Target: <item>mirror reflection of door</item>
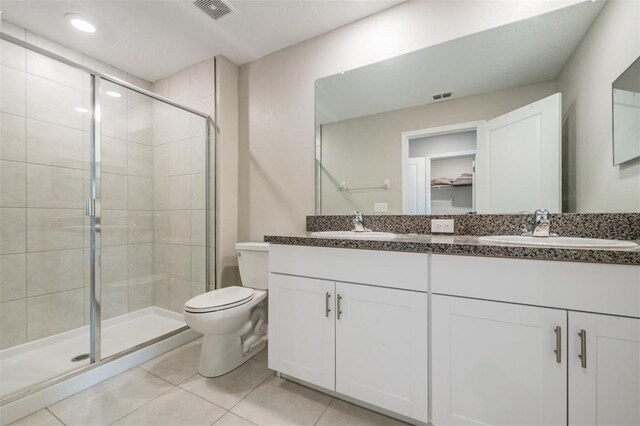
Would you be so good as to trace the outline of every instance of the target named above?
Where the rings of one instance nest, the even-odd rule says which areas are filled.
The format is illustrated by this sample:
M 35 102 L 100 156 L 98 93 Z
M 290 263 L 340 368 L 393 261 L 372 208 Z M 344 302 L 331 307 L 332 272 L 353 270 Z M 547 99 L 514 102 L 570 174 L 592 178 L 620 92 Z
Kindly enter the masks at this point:
M 557 93 L 490 120 L 408 132 L 403 133 L 403 169 L 405 174 L 403 192 L 403 214 L 457 214 L 473 212 L 484 213 L 515 213 L 521 211 L 533 211 L 539 208 L 561 211 L 561 94 Z M 425 158 L 425 177 L 418 176 L 419 168 L 406 166 L 419 158 Z M 422 180 L 427 183 L 423 196 L 418 185 L 414 180 Z M 425 203 L 416 202 L 422 195 Z M 424 203 L 424 211 L 419 208 Z
M 478 129 L 478 148 L 476 173 L 477 183 L 477 208 L 479 213 L 512 213 L 522 211 L 534 211 L 539 208 L 544 208 L 555 213 L 561 211 L 561 188 L 562 184 L 561 167 L 561 132 L 562 120 L 561 113 L 562 97 L 560 92 L 488 121 Z
M 407 159 L 406 178 L 406 192 L 407 202 L 406 211 L 403 211 L 404 214 L 427 214 L 427 199 L 426 184 L 427 180 L 426 173 L 426 157 L 411 157 Z

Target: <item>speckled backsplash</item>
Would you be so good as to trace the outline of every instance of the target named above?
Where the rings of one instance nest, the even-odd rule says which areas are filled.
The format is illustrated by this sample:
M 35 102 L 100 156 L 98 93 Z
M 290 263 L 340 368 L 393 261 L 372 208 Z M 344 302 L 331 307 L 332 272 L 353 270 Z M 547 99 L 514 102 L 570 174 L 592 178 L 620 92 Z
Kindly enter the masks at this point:
M 419 234 L 430 234 L 430 219 L 454 219 L 454 235 L 518 235 L 523 228 L 532 229 L 533 215 L 512 214 L 508 215 L 491 214 L 490 215 L 377 215 L 365 216 L 365 226 L 374 231 L 381 231 L 402 234 L 414 233 Z M 551 231 L 563 236 L 614 239 L 627 240 L 640 240 L 640 213 L 604 213 L 600 214 L 551 214 Z M 307 231 L 351 230 L 353 216 L 341 215 L 337 216 L 307 216 Z

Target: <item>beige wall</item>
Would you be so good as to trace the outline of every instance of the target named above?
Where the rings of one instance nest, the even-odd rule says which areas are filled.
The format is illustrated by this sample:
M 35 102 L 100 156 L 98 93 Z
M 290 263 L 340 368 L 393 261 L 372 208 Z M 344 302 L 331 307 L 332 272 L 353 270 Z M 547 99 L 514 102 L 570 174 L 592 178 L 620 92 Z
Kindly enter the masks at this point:
M 640 1 L 610 0 L 606 5 L 557 79 L 559 89 L 563 94 L 563 115 L 568 118 L 567 127 L 571 144 L 574 150 L 576 168 L 570 171 L 575 175 L 576 190 L 572 201 L 578 212 L 640 212 L 640 161 L 636 160 L 621 166 L 613 166 L 612 141 L 612 99 L 611 84 L 640 54 Z
M 323 168 L 322 191 L 322 214 L 345 214 L 353 210 L 360 210 L 368 214 L 373 213 L 373 202 L 388 202 L 388 214 L 401 214 L 401 185 L 402 175 L 401 136 L 403 132 L 460 123 L 491 119 L 557 92 L 555 81 L 551 81 L 435 103 L 322 125 L 322 160 Z M 391 189 L 383 191 L 339 191 L 339 184 L 344 181 L 353 186 L 381 185 L 386 178 L 391 181 Z
M 216 269 L 217 283 L 218 287 L 240 284 L 240 280 L 235 252 L 235 244 L 238 240 L 238 90 L 238 67 L 224 57 L 215 57 L 215 89 L 217 110 L 215 116 L 217 126 L 216 133 L 216 219 L 216 233 L 217 240 Z
M 445 1 L 409 1 L 383 12 L 277 52 L 239 67 L 239 240 L 262 240 L 264 234 L 300 231 L 305 228 L 305 215 L 314 214 L 314 83 L 316 79 L 412 51 L 577 3 L 577 1 L 545 2 Z

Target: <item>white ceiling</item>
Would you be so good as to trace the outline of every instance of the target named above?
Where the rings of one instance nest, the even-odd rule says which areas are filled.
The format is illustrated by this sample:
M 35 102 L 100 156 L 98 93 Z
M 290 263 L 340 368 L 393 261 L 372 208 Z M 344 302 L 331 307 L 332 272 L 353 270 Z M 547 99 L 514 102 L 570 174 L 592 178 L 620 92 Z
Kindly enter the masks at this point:
M 216 21 L 194 6 L 192 0 L 83 0 L 69 1 L 47 0 L 3 0 L 0 4 L 3 19 L 57 42 L 152 82 L 214 55 L 222 55 L 239 65 L 389 8 L 405 0 L 232 0 L 227 2 L 237 11 Z M 90 19 L 99 29 L 94 35 L 81 33 L 70 26 L 63 16 L 70 12 L 80 14 Z
M 434 46 L 364 67 L 321 79 L 316 82 L 316 107 L 317 123 L 321 124 L 426 104 L 434 102 L 432 95 L 453 90 L 453 99 L 508 88 L 552 80 L 556 78 L 604 5 L 603 1 L 582 3 L 552 12 Z

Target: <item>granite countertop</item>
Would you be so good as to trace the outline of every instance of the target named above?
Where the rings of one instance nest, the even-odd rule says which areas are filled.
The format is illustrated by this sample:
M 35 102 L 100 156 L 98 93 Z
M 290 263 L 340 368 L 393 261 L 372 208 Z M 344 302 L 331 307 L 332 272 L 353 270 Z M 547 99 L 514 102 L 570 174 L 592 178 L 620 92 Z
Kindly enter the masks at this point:
M 324 237 L 312 236 L 310 231 L 296 234 L 265 236 L 264 241 L 276 244 L 342 248 L 410 252 L 512 258 L 565 261 L 635 265 L 640 265 L 640 249 L 592 249 L 558 248 L 504 245 L 479 241 L 479 236 L 398 234 L 396 238 L 391 239 L 374 237 L 363 239 Z

